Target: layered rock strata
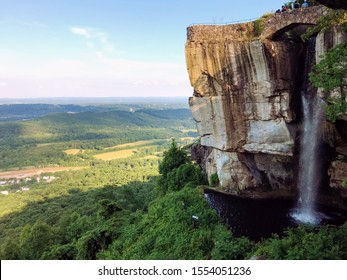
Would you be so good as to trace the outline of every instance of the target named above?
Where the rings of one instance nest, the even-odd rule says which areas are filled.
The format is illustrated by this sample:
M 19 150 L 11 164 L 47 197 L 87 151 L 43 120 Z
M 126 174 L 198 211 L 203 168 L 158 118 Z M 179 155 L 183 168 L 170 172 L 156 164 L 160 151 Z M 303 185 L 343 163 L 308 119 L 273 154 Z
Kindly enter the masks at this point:
M 298 162 L 297 156 L 301 122 L 300 85 L 302 80 L 305 46 L 300 42 L 284 36 L 275 40 L 265 38 L 251 39 L 252 24 L 239 24 L 224 26 L 193 26 L 188 28 L 186 48 L 186 60 L 190 81 L 194 91 L 189 103 L 201 140 L 201 145 L 208 148 L 204 154 L 204 166 L 209 176 L 215 173 L 219 176 L 221 190 L 231 193 L 251 193 L 280 190 L 292 193 L 296 191 Z M 322 137 L 331 147 L 341 140 L 340 134 L 333 125 L 326 123 L 322 132 Z M 326 51 L 328 37 L 320 35 L 317 41 L 317 54 Z M 336 30 L 335 41 L 344 40 L 342 35 Z
M 280 174 L 273 173 L 269 168 L 264 167 L 275 158 L 280 170 L 292 160 L 295 135 L 291 132 L 290 124 L 295 117 L 295 111 L 291 107 L 295 90 L 295 82 L 297 78 L 297 71 L 302 51 L 302 45 L 294 43 L 287 44 L 280 41 L 261 40 L 241 41 L 221 37 L 208 40 L 189 40 L 186 45 L 186 59 L 191 83 L 194 88 L 194 96 L 190 98 L 189 102 L 201 139 L 201 145 L 214 148 L 208 158 L 206 168 L 209 174 L 217 173 L 222 188 L 229 191 L 240 191 L 255 187 L 266 188 L 270 186 L 281 188 L 292 188 L 290 184 L 286 186 L 275 182 L 293 181 L 287 178 L 293 176 L 285 171 Z M 263 161 L 255 159 L 255 154 L 272 155 Z

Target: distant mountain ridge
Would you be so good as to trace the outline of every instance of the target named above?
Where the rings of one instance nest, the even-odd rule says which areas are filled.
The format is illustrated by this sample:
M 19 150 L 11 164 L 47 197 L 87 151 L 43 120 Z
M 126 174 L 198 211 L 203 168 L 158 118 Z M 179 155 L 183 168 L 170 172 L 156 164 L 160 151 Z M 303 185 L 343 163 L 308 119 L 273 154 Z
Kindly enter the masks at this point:
M 195 123 L 193 123 L 192 115 L 189 109 L 171 109 L 163 110 L 148 109 L 144 110 L 140 110 L 133 112 L 117 110 L 118 111 L 102 111 L 104 112 L 86 111 L 72 114 L 70 113 L 52 113 L 38 119 L 35 121 L 46 125 L 53 124 L 57 127 L 62 126 L 75 127 L 86 126 L 90 127 L 95 126 L 118 127 L 116 128 L 133 126 L 146 127 L 170 127 L 185 126 L 189 123 L 188 127 Z
M 0 104 L 70 104 L 89 105 L 112 104 L 118 104 L 125 103 L 123 104 L 148 103 L 157 103 L 164 104 L 162 103 L 173 104 L 181 103 L 188 104 L 188 97 L 168 96 L 162 96 L 160 97 L 56 97 L 48 98 L 50 97 L 32 98 L 0 98 Z
M 52 113 L 74 112 L 75 113 L 87 111 L 102 111 L 103 109 L 102 107 L 92 106 L 83 106 L 70 104 L 66 105 L 42 104 L 5 104 L 0 106 L 0 121 L 10 121 L 28 119 L 32 119 L 36 118 Z
M 64 112 L 52 113 L 26 121 L 11 121 L 0 122 L 0 145 L 13 145 L 18 146 L 26 144 L 67 141 L 74 140 L 85 140 L 110 139 L 115 137 L 119 139 L 124 138 L 135 138 L 126 135 L 130 133 L 142 140 L 172 137 L 183 130 L 195 131 L 195 124 L 189 109 L 142 109 L 132 112 L 123 110 L 103 111 L 88 111 L 73 113 Z M 75 109 L 79 110 L 79 107 L 69 107 L 62 107 L 65 109 Z M 195 136 L 195 133 L 191 133 L 186 136 Z M 142 134 L 142 138 L 138 136 Z M 145 136 L 146 132 L 149 135 Z
M 145 110 L 151 115 L 151 109 L 156 109 L 167 110 L 181 108 L 188 109 L 188 105 L 185 103 L 151 103 L 147 102 L 143 103 L 120 103 L 100 104 L 102 105 L 94 104 L 87 105 L 77 104 L 49 104 L 43 103 L 27 104 L 23 103 L 19 104 L 0 104 L 0 122 L 6 121 L 29 120 L 34 119 L 54 113 L 70 113 L 93 112 L 120 111 L 125 111 L 132 112 L 140 110 Z M 157 113 L 152 112 L 153 115 L 163 115 L 163 113 Z

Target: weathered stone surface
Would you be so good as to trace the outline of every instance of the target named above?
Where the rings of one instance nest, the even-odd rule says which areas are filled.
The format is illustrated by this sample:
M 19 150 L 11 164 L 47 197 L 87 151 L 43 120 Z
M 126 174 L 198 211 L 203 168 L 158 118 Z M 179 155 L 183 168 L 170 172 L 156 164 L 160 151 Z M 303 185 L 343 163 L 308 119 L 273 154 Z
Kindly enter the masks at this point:
M 194 88 L 194 95 L 189 101 L 193 116 L 197 123 L 197 127 L 201 140 L 201 144 L 215 149 L 209 158 L 210 166 L 206 168 L 209 175 L 216 172 L 219 176 L 222 188 L 237 191 L 244 190 L 248 188 L 262 188 L 269 183 L 267 177 L 262 175 L 257 170 L 239 160 L 239 153 L 263 153 L 267 154 L 293 156 L 294 141 L 287 125 L 295 119 L 295 110 L 291 110 L 291 105 L 297 73 L 297 67 L 302 48 L 301 44 L 256 40 L 243 42 L 217 37 L 211 40 L 193 41 L 188 41 L 186 45 L 187 66 L 191 83 Z M 278 188 L 274 182 L 273 187 Z
M 201 145 L 210 146 L 221 150 L 230 151 L 235 151 L 246 143 L 247 132 L 247 128 L 244 121 L 242 119 L 238 119 L 238 116 L 242 117 L 242 112 L 241 108 L 235 108 L 235 111 L 232 111 L 230 98 L 223 96 L 212 96 L 208 97 L 194 97 L 190 98 L 190 105 L 193 117 L 197 123 L 198 132 L 201 137 Z
M 212 147 L 207 146 L 203 146 L 199 144 L 193 144 L 190 150 L 192 160 L 196 162 L 205 172 L 206 170 L 206 161 L 208 157 L 212 151 L 213 150 Z
M 343 184 L 344 180 L 346 180 L 347 178 L 347 172 L 346 174 L 347 168 L 347 162 L 345 162 L 337 160 L 332 162 L 330 168 L 329 167 L 330 182 L 330 186 L 333 188 L 337 189 L 341 192 L 347 197 L 347 186 Z
M 323 6 L 313 6 L 313 7 L 290 10 L 286 12 L 275 15 L 266 19 L 264 23 L 264 31 L 261 37 L 271 39 L 277 37 L 284 32 L 291 29 L 296 26 L 301 25 L 315 25 L 320 17 L 326 13 L 327 9 Z
M 271 39 L 292 28 L 299 25 L 312 25 L 316 24 L 319 17 L 326 13 L 327 9 L 323 6 L 315 6 L 304 9 L 297 9 L 279 14 L 274 14 L 263 19 L 264 29 L 261 35 L 262 39 L 266 38 Z M 211 42 L 222 39 L 225 40 L 238 40 L 238 41 L 254 37 L 254 26 L 252 22 L 247 22 L 247 23 L 220 25 L 194 25 L 187 28 L 187 40 L 190 42 L 206 40 Z
M 293 157 L 281 156 L 277 155 L 277 156 L 264 154 L 238 153 L 221 151 L 217 149 L 214 149 L 209 155 L 206 162 L 206 172 L 211 175 L 217 173 L 220 183 L 219 189 L 226 192 L 240 194 L 244 193 L 257 192 L 255 193 L 270 191 L 295 190 L 296 186 L 296 180 L 295 175 L 292 169 L 293 161 Z
M 295 191 L 297 183 L 297 172 L 294 162 L 297 160 L 294 158 L 289 156 L 273 155 L 259 153 L 254 155 L 254 158 L 257 169 L 265 175 L 267 180 L 263 182 L 265 183 L 267 182 L 271 190 L 286 190 Z
M 297 63 L 301 50 L 301 45 L 291 44 L 285 45 L 280 42 L 262 41 L 258 40 L 247 42 L 229 41 L 221 40 L 212 44 L 208 41 L 200 42 L 188 42 L 186 48 L 187 65 L 190 79 L 195 91 L 194 96 L 190 98 L 190 105 L 201 139 L 202 145 L 210 146 L 227 151 L 254 151 L 259 147 L 259 152 L 268 152 L 276 154 L 292 154 L 291 147 L 293 143 L 285 123 L 291 122 L 294 116 L 290 106 L 293 94 Z M 288 62 L 288 60 L 294 61 L 285 67 L 280 67 Z M 264 132 L 265 126 L 268 132 Z
M 301 110 L 300 92 L 304 63 L 304 45 L 285 36 L 277 37 L 279 27 L 282 33 L 299 24 L 309 25 L 315 23 L 319 15 L 325 12 L 324 7 L 316 7 L 306 11 L 298 10 L 297 16 L 291 15 L 273 16 L 267 19 L 264 33 L 260 38 L 250 40 L 254 27 L 251 23 L 221 26 L 194 26 L 188 28 L 188 39 L 186 45 L 186 62 L 190 80 L 194 93 L 189 102 L 202 144 L 210 149 L 205 164 L 208 175 L 217 173 L 220 181 L 220 188 L 225 191 L 237 193 L 248 192 L 281 191 L 297 192 L 297 182 L 299 142 L 302 111 Z M 345 130 L 325 121 L 318 136 L 331 147 L 346 146 L 346 139 L 340 132 Z M 347 39 L 336 27 L 331 33 L 318 35 L 316 58 L 338 43 Z M 315 14 L 314 18 L 309 19 L 309 13 Z M 276 37 L 276 40 L 267 39 Z
M 292 155 L 292 150 L 294 143 L 291 137 L 287 127 L 283 119 L 278 121 L 250 121 L 250 122 L 246 144 L 243 147 L 245 151 L 256 153 L 276 154 L 283 155 Z
M 208 174 L 212 174 L 217 173 L 220 183 L 220 188 L 224 191 L 232 193 L 243 191 L 249 188 L 252 188 L 256 186 L 256 181 L 252 174 L 245 164 L 240 161 L 238 157 L 238 153 L 221 151 L 217 149 L 213 149 L 212 153 L 208 156 L 206 168 Z

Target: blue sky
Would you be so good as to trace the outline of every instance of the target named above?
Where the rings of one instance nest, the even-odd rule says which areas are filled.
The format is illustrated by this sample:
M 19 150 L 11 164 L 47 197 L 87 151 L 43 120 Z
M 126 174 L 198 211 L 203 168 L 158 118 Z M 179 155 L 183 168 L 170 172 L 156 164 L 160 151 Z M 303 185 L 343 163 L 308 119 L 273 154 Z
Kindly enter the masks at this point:
M 47 97 L 83 97 L 140 96 L 190 96 L 192 92 L 185 65 L 184 48 L 186 37 L 186 27 L 193 23 L 223 23 L 256 18 L 267 12 L 274 11 L 282 5 L 282 1 L 272 0 L 267 1 L 185 0 L 168 1 L 158 0 L 0 0 L 0 98 Z

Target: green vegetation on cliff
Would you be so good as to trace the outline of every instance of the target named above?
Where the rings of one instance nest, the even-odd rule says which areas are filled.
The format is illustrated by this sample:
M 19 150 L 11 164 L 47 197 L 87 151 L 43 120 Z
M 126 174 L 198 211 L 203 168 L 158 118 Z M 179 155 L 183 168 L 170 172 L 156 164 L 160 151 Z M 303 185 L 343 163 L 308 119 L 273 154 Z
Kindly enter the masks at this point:
M 306 40 L 312 36 L 313 35 L 318 33 L 322 31 L 328 31 L 330 27 L 336 26 L 340 26 L 344 29 L 346 29 L 347 21 L 347 11 L 345 10 L 328 10 L 327 14 L 319 18 L 316 25 L 310 28 L 302 35 L 302 40 Z
M 255 252 L 255 255 L 268 259 L 274 259 L 279 260 L 283 259 L 296 260 L 302 260 L 306 259 L 315 260 L 321 259 L 328 260 L 343 260 L 347 259 L 347 223 L 346 223 L 340 227 L 328 226 L 323 226 L 319 228 L 314 228 L 307 226 L 300 226 L 297 228 L 287 230 L 285 236 L 281 238 L 277 236 L 273 236 L 273 237 L 263 241 Z
M 347 42 L 345 42 L 340 44 L 329 50 L 321 61 L 315 66 L 314 70 L 310 74 L 310 80 L 315 86 L 323 89 L 324 91 L 331 92 L 337 89 L 339 90 L 339 97 L 331 97 L 327 99 L 328 103 L 326 112 L 327 116 L 327 119 L 333 122 L 342 117 L 347 111 L 347 105 L 345 88 L 347 84 L 346 80 L 347 66 Z
M 327 118 L 329 121 L 334 122 L 345 114 L 347 109 L 346 94 L 345 90 L 346 84 L 346 77 L 347 69 L 346 65 L 347 59 L 347 43 L 343 42 L 329 49 L 327 52 L 316 65 L 311 73 L 310 72 L 309 78 L 313 85 L 323 89 L 327 94 L 337 90 L 339 95 L 327 98 L 327 104 L 326 108 Z M 307 32 L 302 35 L 302 39 L 306 40 L 315 34 L 322 32 L 328 32 L 333 27 L 339 26 L 343 33 L 347 31 L 347 11 L 340 9 L 335 10 L 330 9 L 326 15 L 322 16 L 314 27 L 308 29 Z

